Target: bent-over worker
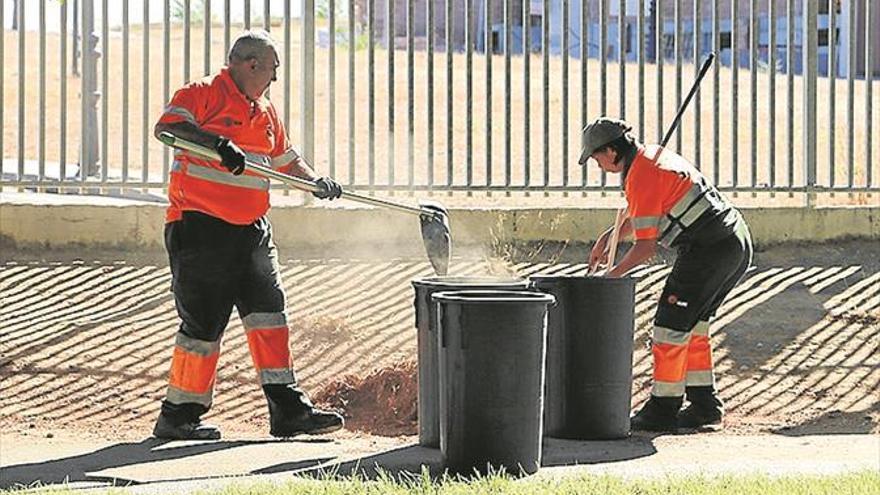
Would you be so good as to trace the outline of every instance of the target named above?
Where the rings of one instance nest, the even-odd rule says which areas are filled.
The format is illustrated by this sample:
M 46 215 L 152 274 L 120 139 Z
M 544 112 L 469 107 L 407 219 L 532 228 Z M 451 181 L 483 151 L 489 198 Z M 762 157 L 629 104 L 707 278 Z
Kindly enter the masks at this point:
M 631 132 L 632 127 L 626 121 L 602 117 L 585 127 L 580 164 L 584 165 L 592 157 L 605 172 L 622 174 L 622 183 L 627 203 L 627 213 L 619 232 L 621 237 L 632 235 L 636 241 L 615 267 L 608 267 L 607 277 L 621 277 L 638 265 L 654 256 L 658 245 L 677 248 L 677 258 L 660 297 L 654 321 L 652 345 L 653 363 L 653 384 L 650 398 L 632 418 L 631 425 L 634 430 L 664 431 L 720 425 L 724 410 L 716 392 L 710 344 L 710 321 L 725 298 L 742 277 L 751 263 L 753 251 L 749 230 L 742 216 L 694 166 L 681 156 L 660 146 L 640 143 Z M 590 267 L 607 263 L 612 226 L 600 236 L 590 252 Z M 690 405 L 680 411 L 685 394 Z
M 268 403 L 271 436 L 288 437 L 303 433 L 325 433 L 342 428 L 342 416 L 315 408 L 304 391 L 299 388 L 292 367 L 289 345 L 289 324 L 271 225 L 266 215 L 269 207 L 269 180 L 244 170 L 246 158 L 281 172 L 316 181 L 321 188 L 314 196 L 331 200 L 341 196 L 341 187 L 329 177 L 318 177 L 292 146 L 273 104 L 264 94 L 276 77 L 279 61 L 277 46 L 266 31 L 256 30 L 242 33 L 229 50 L 227 65 L 215 74 L 187 84 L 174 95 L 154 129 L 157 136 L 164 131 L 216 150 L 223 159 L 219 161 L 204 160 L 184 151 L 176 151 L 169 186 L 169 205 L 166 216 L 165 239 L 172 276 L 172 289 L 181 322 L 173 352 L 168 389 L 153 433 L 156 437 L 172 439 L 220 439 L 219 429 L 200 420 L 211 406 L 222 335 L 235 306 L 244 325 L 250 353 Z

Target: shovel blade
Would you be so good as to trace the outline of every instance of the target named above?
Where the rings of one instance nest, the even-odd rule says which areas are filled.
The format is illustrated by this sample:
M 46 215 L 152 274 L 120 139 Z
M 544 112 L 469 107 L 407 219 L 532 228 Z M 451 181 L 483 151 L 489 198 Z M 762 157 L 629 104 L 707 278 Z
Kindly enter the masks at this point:
M 420 218 L 421 233 L 428 258 L 436 274 L 441 276 L 447 274 L 451 252 L 451 233 L 448 213 L 445 207 L 436 202 L 423 201 L 419 203 L 422 210 Z

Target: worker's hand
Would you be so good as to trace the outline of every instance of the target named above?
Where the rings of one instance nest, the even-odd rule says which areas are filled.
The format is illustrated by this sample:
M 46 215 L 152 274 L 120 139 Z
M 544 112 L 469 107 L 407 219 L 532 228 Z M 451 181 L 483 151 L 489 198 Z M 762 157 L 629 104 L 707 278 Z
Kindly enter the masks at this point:
M 341 185 L 333 179 L 325 176 L 316 180 L 315 183 L 320 189 L 313 192 L 314 196 L 320 199 L 325 199 L 332 200 L 340 197 L 343 191 Z
M 602 264 L 608 263 L 608 248 L 607 244 L 608 240 L 608 236 L 602 235 L 596 242 L 592 248 L 589 260 L 589 272 L 592 273 Z
M 246 156 L 244 151 L 228 138 L 222 137 L 218 139 L 215 149 L 221 155 L 221 162 L 223 166 L 235 175 L 241 175 L 245 169 L 245 162 Z

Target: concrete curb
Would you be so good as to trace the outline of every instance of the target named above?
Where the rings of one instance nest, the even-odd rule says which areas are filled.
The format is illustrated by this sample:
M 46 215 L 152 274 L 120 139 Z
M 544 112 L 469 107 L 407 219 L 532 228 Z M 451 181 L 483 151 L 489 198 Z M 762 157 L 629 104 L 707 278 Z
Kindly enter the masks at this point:
M 109 198 L 38 194 L 6 195 L 0 205 L 0 238 L 4 246 L 15 249 L 63 249 L 86 246 L 91 248 L 148 251 L 162 250 L 165 206 L 157 203 Z M 270 212 L 277 244 L 289 255 L 299 251 L 317 251 L 327 256 L 372 251 L 398 256 L 421 255 L 423 249 L 417 218 L 386 209 L 345 205 L 332 207 L 310 206 L 275 206 Z M 613 221 L 615 210 L 610 208 L 450 208 L 455 252 L 507 243 L 538 241 L 590 242 Z M 756 243 L 762 246 L 787 242 L 817 242 L 852 238 L 880 239 L 880 206 L 809 208 L 791 207 L 743 209 Z

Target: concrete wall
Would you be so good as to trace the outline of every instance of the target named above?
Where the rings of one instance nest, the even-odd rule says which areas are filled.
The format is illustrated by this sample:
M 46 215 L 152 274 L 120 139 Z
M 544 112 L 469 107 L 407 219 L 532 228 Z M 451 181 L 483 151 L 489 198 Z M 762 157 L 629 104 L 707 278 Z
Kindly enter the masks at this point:
M 85 246 L 90 248 L 147 251 L 161 251 L 163 247 L 164 204 L 105 198 L 71 196 L 14 194 L 4 196 L 0 209 L 0 234 L 5 249 L 61 249 Z M 270 211 L 277 243 L 287 257 L 306 256 L 405 256 L 420 255 L 423 251 L 418 218 L 390 210 L 348 205 L 329 208 L 316 206 L 276 207 Z M 612 222 L 615 211 L 607 208 L 515 208 L 499 209 L 479 208 L 452 209 L 450 214 L 455 252 L 459 254 L 509 242 L 550 240 L 590 242 Z M 801 208 L 767 208 L 743 210 L 757 245 L 794 241 L 824 241 L 854 237 L 880 240 L 880 206 L 865 207 Z

